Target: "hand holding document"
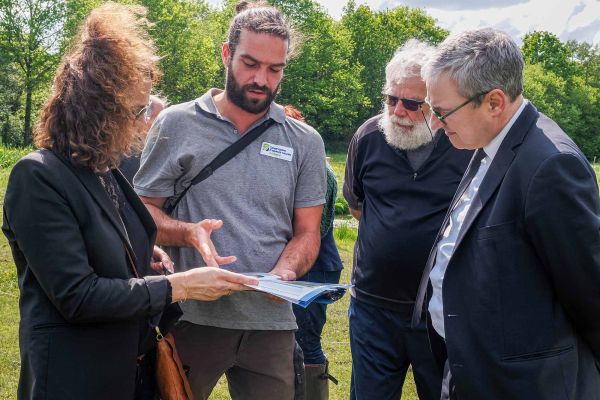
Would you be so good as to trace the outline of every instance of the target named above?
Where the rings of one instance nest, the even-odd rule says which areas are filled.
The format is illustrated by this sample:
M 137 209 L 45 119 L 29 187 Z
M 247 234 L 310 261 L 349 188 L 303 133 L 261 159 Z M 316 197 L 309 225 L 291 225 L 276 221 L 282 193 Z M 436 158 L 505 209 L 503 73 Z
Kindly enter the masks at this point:
M 259 280 L 258 285 L 245 285 L 260 291 L 271 294 L 305 308 L 314 301 L 320 303 L 328 304 L 338 300 L 344 295 L 346 290 L 353 286 L 346 284 L 332 284 L 301 281 L 283 281 L 279 276 L 267 273 L 244 273 L 244 275 L 255 277 Z

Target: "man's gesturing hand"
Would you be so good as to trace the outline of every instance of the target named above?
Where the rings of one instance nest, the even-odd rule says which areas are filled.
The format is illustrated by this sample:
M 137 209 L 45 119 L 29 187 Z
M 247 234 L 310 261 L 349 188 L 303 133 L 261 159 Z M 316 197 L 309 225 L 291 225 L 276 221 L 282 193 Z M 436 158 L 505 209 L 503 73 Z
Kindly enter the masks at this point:
M 194 224 L 193 233 L 191 240 L 193 247 L 199 252 L 207 266 L 217 266 L 231 263 L 236 261 L 236 256 L 224 256 L 226 257 L 219 256 L 211 239 L 211 235 L 213 231 L 220 228 L 223 224 L 223 220 L 206 219 Z

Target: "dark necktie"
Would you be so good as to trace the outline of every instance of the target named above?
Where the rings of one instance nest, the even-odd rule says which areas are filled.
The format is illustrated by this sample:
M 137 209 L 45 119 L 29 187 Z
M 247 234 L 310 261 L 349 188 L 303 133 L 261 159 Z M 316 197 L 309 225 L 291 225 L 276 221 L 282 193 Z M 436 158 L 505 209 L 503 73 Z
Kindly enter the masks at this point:
M 450 213 L 454 208 L 469 185 L 477 173 L 481 165 L 481 161 L 486 157 L 486 154 L 482 148 L 476 150 L 474 154 L 467 170 L 463 176 L 457 190 L 447 214 L 444 223 L 443 228 L 447 224 Z
M 446 228 L 452 212 L 463 194 L 477 173 L 482 161 L 486 156 L 485 152 L 481 148 L 476 150 L 473 156 L 468 168 L 463 177 L 458 187 L 455 195 L 447 212 L 446 216 L 434 243 L 421 278 L 413 312 L 412 321 L 413 328 L 418 325 L 420 321 L 429 281 L 429 275 L 434 265 L 437 252 L 437 247 L 442 233 Z

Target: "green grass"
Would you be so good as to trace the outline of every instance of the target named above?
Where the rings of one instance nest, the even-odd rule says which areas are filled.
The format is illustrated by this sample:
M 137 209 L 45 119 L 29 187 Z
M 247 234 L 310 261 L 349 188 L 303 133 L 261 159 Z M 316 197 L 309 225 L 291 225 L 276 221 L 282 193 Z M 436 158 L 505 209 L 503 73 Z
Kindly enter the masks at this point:
M 0 146 L 0 168 L 5 169 L 9 169 L 22 157 L 33 150 L 32 148 L 9 148 Z
M 19 369 L 18 332 L 18 291 L 15 267 L 5 238 L 1 234 L 0 241 L 0 318 L 3 322 L 0 326 L 0 392 L 0 399 L 15 399 Z M 344 400 L 349 398 L 351 366 L 351 356 L 349 347 L 347 314 L 349 299 L 348 295 L 328 308 L 328 320 L 323 333 L 323 347 L 331 363 L 331 373 L 339 379 L 339 385 L 330 384 L 330 400 Z M 357 229 L 342 225 L 335 230 L 336 241 L 345 265 L 341 280 L 345 284 L 350 281 L 353 248 Z M 338 179 L 340 196 L 342 188 L 346 154 L 340 153 L 330 154 L 330 162 Z M 11 165 L 25 152 L 8 149 L 4 151 L 0 148 L 0 165 Z M 412 375 L 409 371 L 402 398 L 406 400 L 417 400 L 417 396 Z M 211 400 L 229 400 L 226 382 L 222 379 L 211 396 Z M 4 168 L 0 170 L 0 202 L 3 203 L 9 170 Z M 600 175 L 600 164 L 594 164 L 596 175 Z
M 0 241 L 0 318 L 3 322 L 0 326 L 0 391 L 0 399 L 15 399 L 19 371 L 18 328 L 19 315 L 18 310 L 18 290 L 15 268 L 6 239 L 1 234 Z M 351 359 L 348 336 L 348 327 L 347 310 L 350 296 L 346 295 L 343 299 L 328 307 L 328 321 L 325 327 L 323 337 L 323 347 L 331 363 L 331 373 L 339 379 L 339 385 L 330 385 L 330 400 L 344 400 L 349 398 L 351 366 Z M 336 229 L 335 236 L 345 267 L 341 281 L 347 284 L 350 280 L 353 248 L 357 229 L 343 226 Z M 340 193 L 345 159 L 345 154 L 334 154 L 331 162 L 340 183 Z M 229 399 L 226 382 L 223 378 L 218 384 L 211 396 L 211 400 L 224 400 Z M 416 400 L 417 396 L 410 373 L 405 388 L 403 399 Z M 4 195 L 10 169 L 0 169 L 0 202 L 3 203 Z M 23 153 L 17 157 L 14 152 L 4 152 L 0 151 L 0 160 L 5 154 L 6 158 L 13 157 L 13 164 Z
M 338 198 L 342 193 L 342 189 L 344 178 L 344 174 L 346 158 L 346 153 L 333 153 L 328 155 L 330 158 L 330 164 L 337 178 L 338 184 Z
M 16 271 L 9 247 L 4 235 L 1 235 L 0 242 L 0 320 L 3 322 L 0 325 L 0 357 L 0 399 L 12 399 L 16 398 L 16 392 L 20 363 L 18 345 L 18 323 L 19 319 L 18 302 L 18 288 L 17 284 Z M 5 190 L 10 169 L 0 169 L 0 201 L 3 205 Z
M 2 234 L 0 238 L 0 318 L 3 322 L 0 326 L 0 392 L 0 399 L 15 399 L 19 370 L 18 329 L 18 291 L 15 267 L 6 240 Z M 323 347 L 331 363 L 331 373 L 339 379 L 339 385 L 330 384 L 330 400 L 344 400 L 349 398 L 351 367 L 351 357 L 348 336 L 348 323 L 347 314 L 349 298 L 347 294 L 343 299 L 328 307 L 328 320 L 323 333 Z M 350 281 L 353 248 L 357 233 L 355 228 L 340 226 L 335 231 L 336 242 L 345 265 L 341 280 L 345 284 Z M 340 194 L 341 192 L 346 155 L 341 153 L 331 154 L 331 164 L 338 178 Z M 3 151 L 0 148 L 0 165 L 11 165 L 25 152 L 12 150 Z M 409 371 L 402 398 L 406 400 L 418 400 L 415 388 L 412 373 Z M 211 396 L 211 400 L 228 400 L 229 396 L 225 379 L 221 379 Z M 7 167 L 0 170 L 0 204 L 3 202 L 9 171 Z M 594 164 L 596 175 L 600 175 L 600 164 Z

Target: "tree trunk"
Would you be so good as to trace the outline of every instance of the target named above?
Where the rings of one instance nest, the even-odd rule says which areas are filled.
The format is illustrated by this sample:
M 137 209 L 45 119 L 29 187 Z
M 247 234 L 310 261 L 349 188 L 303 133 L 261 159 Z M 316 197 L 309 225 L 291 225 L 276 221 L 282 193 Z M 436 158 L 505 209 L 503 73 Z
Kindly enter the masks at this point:
M 26 91 L 25 114 L 24 118 L 23 141 L 23 147 L 28 146 L 32 143 L 31 126 L 31 120 L 32 98 L 32 87 L 31 83 L 29 79 L 27 79 Z
M 9 144 L 9 136 L 8 138 L 9 130 L 9 116 L 7 115 L 6 114 L 2 128 L 2 135 L 1 133 L 2 138 L 2 142 L 3 146 L 7 147 Z

